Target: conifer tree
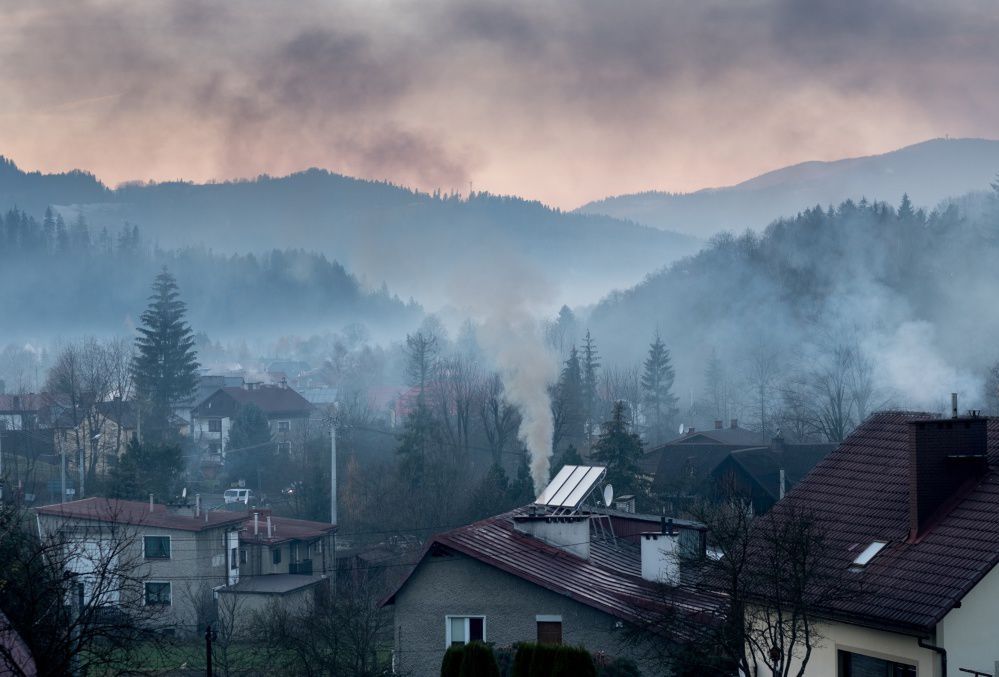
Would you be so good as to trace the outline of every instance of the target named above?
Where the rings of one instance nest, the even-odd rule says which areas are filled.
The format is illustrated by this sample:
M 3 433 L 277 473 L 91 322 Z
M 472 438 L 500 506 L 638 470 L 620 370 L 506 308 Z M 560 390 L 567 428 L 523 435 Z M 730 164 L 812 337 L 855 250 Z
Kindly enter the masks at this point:
M 583 400 L 581 367 L 577 349 L 573 346 L 564 364 L 559 380 L 554 389 L 552 401 L 554 428 L 553 448 L 556 452 L 562 448 L 562 443 L 571 444 L 580 447 L 584 440 L 584 431 L 585 415 L 583 409 Z
M 255 482 L 257 490 L 261 489 L 261 480 L 265 477 L 269 478 L 279 471 L 279 460 L 276 455 L 268 420 L 265 413 L 255 404 L 246 404 L 239 407 L 228 435 L 227 456 L 226 464 L 231 480 L 242 479 Z
M 135 340 L 136 352 L 132 367 L 136 393 L 144 413 L 143 433 L 160 439 L 167 435 L 169 418 L 174 404 L 191 396 L 197 386 L 199 365 L 194 347 L 195 342 L 193 332 L 185 320 L 186 306 L 179 298 L 179 293 L 175 278 L 165 268 L 155 279 L 149 305 L 141 317 L 142 326 L 138 328 L 139 335 Z
M 597 389 L 597 373 L 600 365 L 600 361 L 596 347 L 589 330 L 587 330 L 582 346 L 581 357 L 581 383 L 583 411 L 585 419 L 585 426 L 587 440 L 589 440 L 596 415 Z
M 622 401 L 616 401 L 613 406 L 610 420 L 603 423 L 601 434 L 593 448 L 591 456 L 594 462 L 607 467 L 607 481 L 613 485 L 619 494 L 638 494 L 642 492 L 639 463 L 644 452 L 641 438 L 629 429 L 627 405 Z
M 641 379 L 642 393 L 642 402 L 649 428 L 649 439 L 654 443 L 661 441 L 665 436 L 666 430 L 671 427 L 677 412 L 678 399 L 672 393 L 675 373 L 671 363 L 671 355 L 657 329 L 644 364 L 644 371 Z

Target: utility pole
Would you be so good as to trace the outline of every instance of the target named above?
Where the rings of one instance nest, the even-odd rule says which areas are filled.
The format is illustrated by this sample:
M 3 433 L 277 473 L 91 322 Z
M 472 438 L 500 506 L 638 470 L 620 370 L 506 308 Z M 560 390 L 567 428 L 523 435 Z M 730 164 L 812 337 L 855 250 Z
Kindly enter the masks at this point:
M 334 420 L 331 424 L 330 438 L 331 440 L 331 524 L 337 524 L 337 467 L 336 444 L 336 425 Z
M 210 624 L 206 626 L 205 636 L 206 648 L 206 677 L 214 677 L 212 661 L 212 642 L 216 635 Z
M 63 446 L 60 450 L 61 454 L 61 496 L 60 503 L 64 503 L 66 494 L 66 456 L 65 449 Z

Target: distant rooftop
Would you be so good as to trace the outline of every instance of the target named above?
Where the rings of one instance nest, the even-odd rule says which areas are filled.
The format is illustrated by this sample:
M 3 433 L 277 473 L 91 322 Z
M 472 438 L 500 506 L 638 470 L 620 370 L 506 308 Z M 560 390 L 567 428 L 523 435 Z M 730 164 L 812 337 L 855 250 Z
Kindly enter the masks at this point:
M 162 528 L 196 532 L 225 525 L 237 525 L 245 520 L 245 515 L 219 511 L 208 511 L 197 517 L 179 514 L 162 504 L 154 503 L 151 511 L 149 502 L 131 501 L 98 497 L 39 507 L 36 512 L 43 515 L 90 521 Z

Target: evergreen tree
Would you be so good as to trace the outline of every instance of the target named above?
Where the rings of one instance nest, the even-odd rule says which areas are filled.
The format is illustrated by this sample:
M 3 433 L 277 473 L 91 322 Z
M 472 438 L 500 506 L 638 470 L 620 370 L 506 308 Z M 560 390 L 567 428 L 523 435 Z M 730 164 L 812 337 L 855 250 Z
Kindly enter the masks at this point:
M 603 423 L 601 434 L 594 446 L 591 456 L 594 462 L 607 467 L 607 482 L 612 483 L 619 494 L 642 494 L 639 463 L 643 455 L 643 446 L 640 437 L 629 430 L 627 405 L 621 401 L 616 401 L 613 406 L 610 420 Z
M 589 330 L 587 329 L 582 346 L 581 359 L 581 379 L 582 401 L 585 420 L 586 439 L 590 440 L 593 423 L 596 417 L 597 390 L 598 378 L 597 373 L 600 365 L 600 361 L 596 347 Z
M 562 444 L 571 444 L 580 447 L 584 441 L 584 433 L 585 417 L 583 409 L 582 375 L 578 352 L 573 345 L 564 364 L 559 380 L 554 389 L 552 403 L 554 425 L 553 450 L 557 451 L 563 448 Z
M 136 353 L 132 367 L 136 393 L 144 413 L 143 434 L 153 435 L 153 439 L 161 439 L 167 435 L 173 404 L 192 396 L 198 382 L 198 366 L 192 331 L 184 319 L 186 311 L 185 304 L 179 300 L 179 291 L 174 278 L 165 268 L 155 279 L 149 306 L 141 316 L 142 326 L 138 328 L 139 336 L 135 339 Z
M 50 206 L 46 208 L 43 221 L 43 235 L 45 242 L 45 249 L 48 253 L 54 251 L 56 247 L 56 223 L 54 213 Z
M 553 479 L 560 469 L 566 465 L 582 465 L 583 461 L 575 445 L 569 444 L 563 451 L 553 456 L 549 472 L 549 480 Z
M 270 427 L 265 413 L 255 404 L 247 404 L 239 407 L 229 432 L 226 450 L 226 465 L 230 480 L 246 480 L 255 484 L 257 490 L 260 491 L 263 478 L 267 478 L 273 486 L 276 473 L 280 474 L 281 462 L 276 453 L 276 446 L 272 442 Z
M 396 453 L 400 460 L 399 470 L 402 475 L 413 488 L 418 487 L 423 484 L 424 477 L 428 467 L 436 430 L 435 424 L 430 409 L 423 402 L 418 402 L 416 407 L 408 414 Z
M 915 214 L 911 201 L 907 193 L 904 193 L 899 207 L 897 213 L 898 219 L 901 221 L 907 221 L 912 219 Z
M 649 438 L 654 444 L 663 441 L 677 414 L 678 399 L 672 393 L 675 374 L 671 361 L 671 355 L 657 329 L 645 361 L 643 374 L 641 379 L 642 393 L 642 402 L 649 430 Z
M 181 448 L 175 444 L 140 443 L 137 437 L 132 437 L 118 462 L 111 470 L 111 478 L 110 493 L 112 497 L 128 499 L 146 499 L 150 493 L 164 502 L 174 497 L 178 492 L 179 479 L 184 466 Z
M 55 247 L 57 252 L 65 254 L 71 250 L 69 234 L 64 220 L 61 214 L 57 214 L 55 221 Z
M 524 449 L 517 467 L 517 474 L 514 480 L 509 484 L 508 493 L 508 501 L 509 505 L 518 506 L 532 502 L 535 497 L 535 489 L 527 453 L 526 449 Z

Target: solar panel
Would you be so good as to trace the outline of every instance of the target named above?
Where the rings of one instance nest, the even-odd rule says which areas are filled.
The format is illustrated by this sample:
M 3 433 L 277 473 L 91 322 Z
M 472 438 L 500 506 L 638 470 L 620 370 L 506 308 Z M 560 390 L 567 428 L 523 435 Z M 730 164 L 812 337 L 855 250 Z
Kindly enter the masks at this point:
M 605 476 L 606 468 L 599 466 L 581 466 L 567 465 L 562 468 L 536 499 L 535 504 L 550 507 L 576 509 L 589 495 L 597 484 Z

